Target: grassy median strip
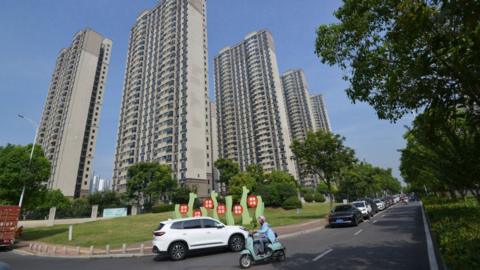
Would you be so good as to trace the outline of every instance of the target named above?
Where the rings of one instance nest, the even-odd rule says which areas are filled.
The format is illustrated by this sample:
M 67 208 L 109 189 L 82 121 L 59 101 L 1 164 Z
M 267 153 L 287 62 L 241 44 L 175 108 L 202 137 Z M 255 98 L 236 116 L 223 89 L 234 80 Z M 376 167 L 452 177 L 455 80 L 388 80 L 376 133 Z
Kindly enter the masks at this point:
M 22 240 L 37 241 L 54 244 L 88 247 L 92 245 L 96 247 L 103 248 L 108 244 L 113 248 L 119 248 L 123 243 L 130 244 L 143 242 L 152 239 L 152 232 L 160 222 L 172 217 L 172 212 L 167 213 L 149 214 L 145 214 L 134 216 L 124 217 L 73 225 L 73 240 L 68 242 L 68 225 L 57 225 L 50 227 L 33 228 L 25 229 Z M 305 204 L 298 215 L 295 210 L 289 210 L 269 208 L 265 208 L 265 215 L 272 227 L 279 226 L 302 223 L 313 219 L 322 218 L 326 216 L 329 210 L 328 204 Z M 237 224 L 239 224 L 239 218 L 237 218 Z
M 480 258 L 479 254 L 480 248 L 480 207 L 474 199 L 470 198 L 466 200 L 443 200 L 431 199 L 423 200 L 431 223 L 431 228 L 433 235 L 437 241 L 443 259 L 448 268 L 453 270 L 460 269 L 480 269 Z

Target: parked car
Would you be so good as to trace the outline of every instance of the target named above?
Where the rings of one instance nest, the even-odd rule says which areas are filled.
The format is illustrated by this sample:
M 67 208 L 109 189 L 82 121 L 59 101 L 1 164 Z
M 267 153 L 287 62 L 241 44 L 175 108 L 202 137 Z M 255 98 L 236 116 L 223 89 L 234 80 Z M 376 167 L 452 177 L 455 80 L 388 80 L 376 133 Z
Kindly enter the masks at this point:
M 356 200 L 361 201 L 366 201 L 367 205 L 368 203 L 372 209 L 373 214 L 377 213 L 378 211 L 379 213 L 379 210 L 376 204 L 372 199 L 368 198 L 360 198 Z
M 351 204 L 354 206 L 362 213 L 363 217 L 368 219 L 373 216 L 373 214 L 371 206 L 365 201 L 355 201 Z
M 376 205 L 379 210 L 381 211 L 385 209 L 386 208 L 385 204 L 382 200 L 378 199 L 374 199 L 373 201 Z
M 215 219 L 208 217 L 197 217 L 190 218 L 171 220 L 161 222 L 158 227 L 153 233 L 153 245 L 152 252 L 158 254 L 167 254 L 173 260 L 181 260 L 185 258 L 189 251 L 203 249 L 221 247 L 227 247 L 231 250 L 237 252 L 242 250 L 245 244 L 245 240 L 248 236 L 248 230 L 240 226 L 228 226 Z
M 361 211 L 354 206 L 349 204 L 344 204 L 342 205 L 338 205 L 334 208 L 329 216 L 329 223 L 330 227 L 333 227 L 339 225 L 351 225 L 358 226 L 359 223 L 363 221 L 363 216 Z

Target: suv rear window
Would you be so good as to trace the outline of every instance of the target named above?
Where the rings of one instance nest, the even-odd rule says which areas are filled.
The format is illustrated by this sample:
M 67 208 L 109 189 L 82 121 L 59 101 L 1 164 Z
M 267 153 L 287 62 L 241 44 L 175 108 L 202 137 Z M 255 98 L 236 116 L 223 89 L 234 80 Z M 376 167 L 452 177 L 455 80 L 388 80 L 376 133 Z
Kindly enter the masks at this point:
M 160 223 L 156 230 L 156 231 L 161 230 L 164 226 L 164 224 L 162 223 Z
M 183 229 L 200 229 L 201 227 L 201 221 L 200 219 L 196 219 L 194 220 L 184 221 L 183 224 Z

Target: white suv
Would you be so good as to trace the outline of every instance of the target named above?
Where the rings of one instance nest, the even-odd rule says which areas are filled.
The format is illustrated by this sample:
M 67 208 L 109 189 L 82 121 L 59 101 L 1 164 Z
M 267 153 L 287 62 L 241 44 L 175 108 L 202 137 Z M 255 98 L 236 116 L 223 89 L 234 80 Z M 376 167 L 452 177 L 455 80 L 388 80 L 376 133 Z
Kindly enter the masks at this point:
M 236 252 L 240 251 L 244 248 L 245 240 L 248 236 L 248 230 L 240 226 L 227 226 L 215 219 L 207 217 L 190 218 L 171 220 L 161 222 L 158 227 L 153 233 L 153 245 L 152 252 L 159 254 L 168 254 L 172 260 L 181 260 L 185 258 L 189 250 L 195 250 L 207 248 L 220 247 L 225 246 Z
M 369 218 L 373 216 L 372 209 L 370 205 L 365 201 L 354 201 L 352 204 L 359 210 L 360 210 L 363 216 L 368 219 Z

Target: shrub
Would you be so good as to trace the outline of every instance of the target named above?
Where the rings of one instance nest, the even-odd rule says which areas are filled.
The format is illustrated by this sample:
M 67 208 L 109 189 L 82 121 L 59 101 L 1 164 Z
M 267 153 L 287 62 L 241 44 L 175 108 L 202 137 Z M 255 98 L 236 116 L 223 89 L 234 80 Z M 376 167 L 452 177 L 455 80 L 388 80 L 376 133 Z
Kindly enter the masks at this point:
M 281 182 L 279 183 L 271 183 L 257 186 L 256 193 L 261 196 L 266 206 L 275 207 L 281 207 L 284 201 L 290 197 L 297 196 L 296 187 L 290 183 Z
M 320 202 L 322 203 L 326 201 L 325 196 L 323 194 L 319 193 L 315 193 L 313 196 L 313 200 L 316 202 Z
M 158 204 L 154 206 L 153 205 L 152 209 L 151 209 L 153 213 L 159 213 L 173 211 L 174 209 L 174 204 Z
M 432 234 L 436 239 L 443 258 L 446 264 L 449 269 L 480 269 L 480 258 L 477 253 L 480 249 L 480 206 L 472 199 L 464 201 L 462 200 L 452 200 L 425 198 L 424 202 L 427 213 L 430 219 Z
M 292 196 L 288 198 L 282 203 L 282 208 L 288 210 L 293 209 L 302 208 L 302 205 L 300 201 L 297 196 Z
M 305 198 L 303 199 L 307 202 L 313 202 L 314 200 L 314 194 L 312 193 L 306 193 L 303 198 Z

